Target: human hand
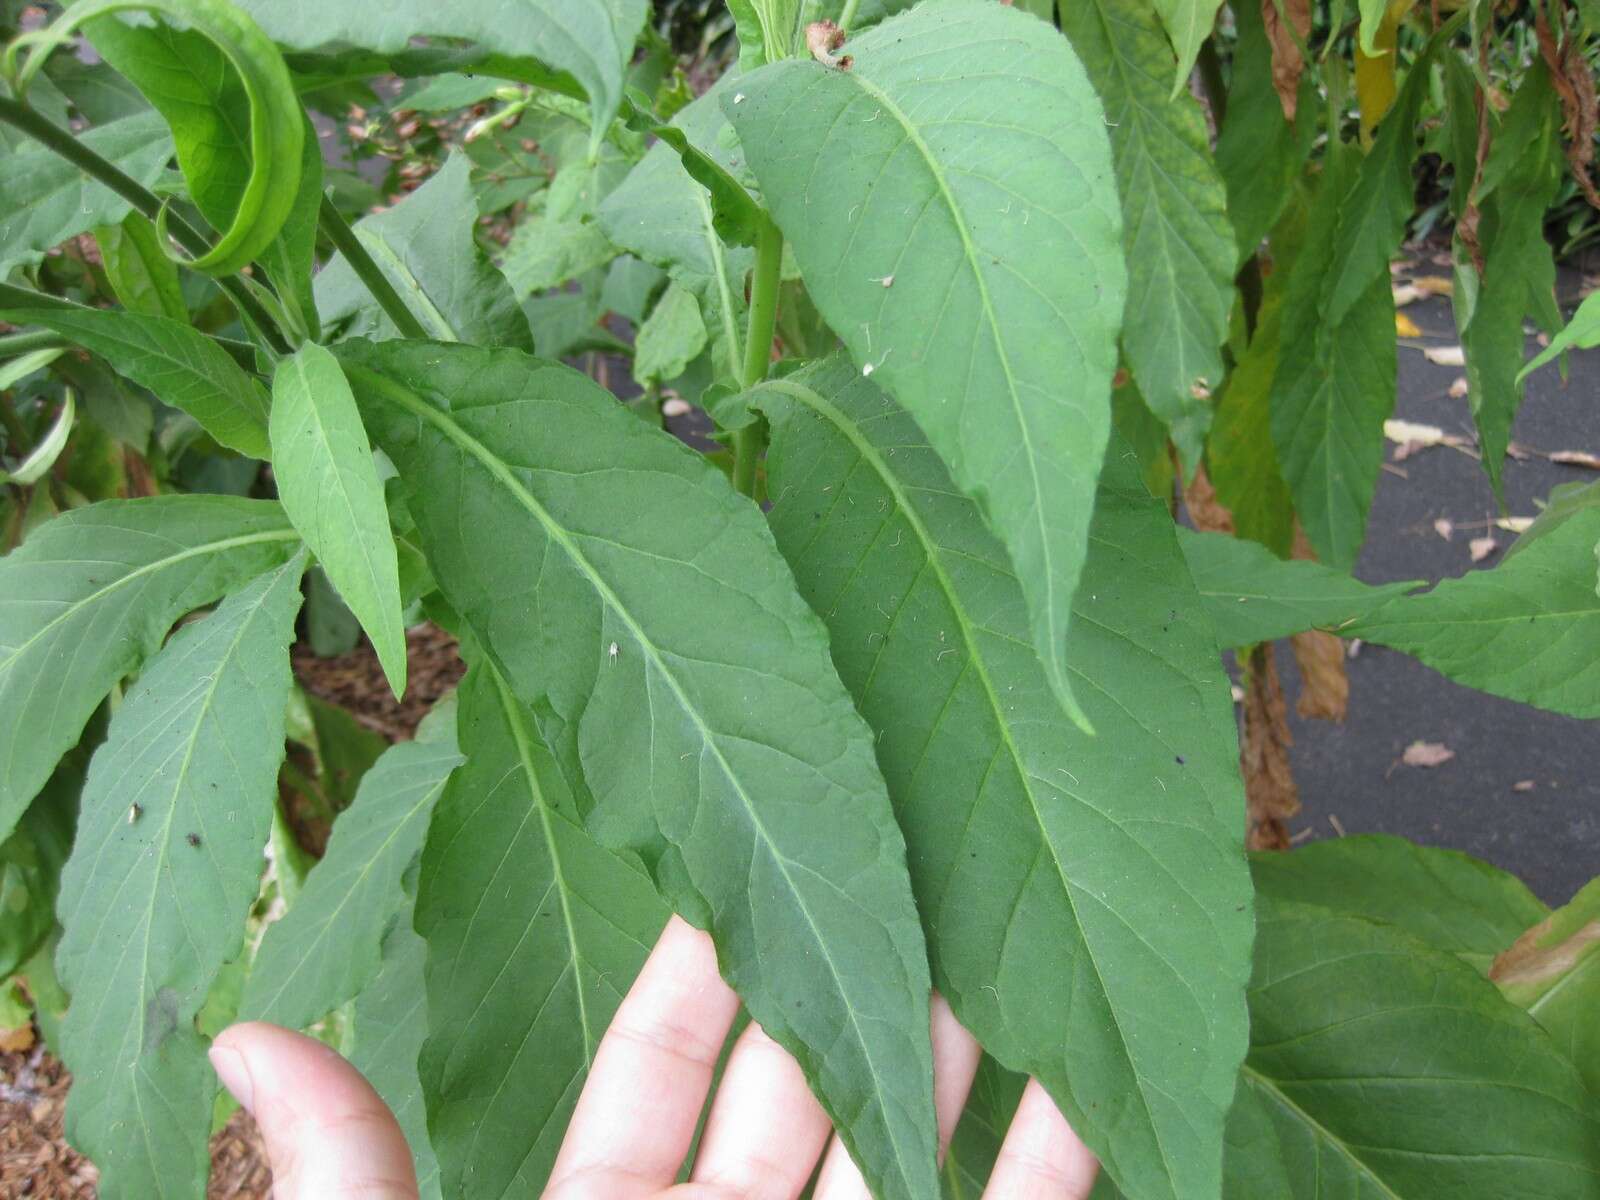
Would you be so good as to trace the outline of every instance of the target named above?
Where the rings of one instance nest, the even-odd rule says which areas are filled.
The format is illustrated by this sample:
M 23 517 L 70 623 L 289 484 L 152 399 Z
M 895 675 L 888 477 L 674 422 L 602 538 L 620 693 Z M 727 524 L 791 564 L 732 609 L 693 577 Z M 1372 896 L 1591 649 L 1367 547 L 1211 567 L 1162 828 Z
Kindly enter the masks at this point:
M 718 975 L 711 938 L 673 917 L 602 1040 L 545 1191 L 545 1200 L 792 1200 L 802 1192 L 825 1151 L 813 1200 L 868 1200 L 869 1193 L 792 1058 L 752 1022 L 733 1048 L 709 1115 L 689 1183 L 673 1186 L 693 1137 L 723 1042 L 738 1010 L 738 999 Z M 323 1043 L 270 1025 L 249 1022 L 226 1029 L 211 1050 L 221 1081 L 258 1122 L 273 1169 L 277 1200 L 410 1200 L 417 1196 L 410 1152 L 390 1111 L 357 1071 Z M 985 1192 L 985 1200 L 1086 1200 L 1097 1166 L 1041 1088 L 1030 1080 Z M 936 1107 L 942 1148 L 949 1143 L 979 1061 L 980 1048 L 936 995 L 932 1021 Z

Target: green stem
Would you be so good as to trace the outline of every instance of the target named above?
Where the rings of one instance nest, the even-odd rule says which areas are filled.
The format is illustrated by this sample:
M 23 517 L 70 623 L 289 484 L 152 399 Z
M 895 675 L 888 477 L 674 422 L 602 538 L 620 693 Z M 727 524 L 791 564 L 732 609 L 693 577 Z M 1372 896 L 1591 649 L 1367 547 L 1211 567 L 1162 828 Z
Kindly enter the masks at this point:
M 21 332 L 0 336 L 0 358 L 15 357 L 38 350 L 65 347 L 73 343 L 68 339 L 49 330 L 34 330 Z
M 156 220 L 164 206 L 158 197 L 111 162 L 93 151 L 69 131 L 60 128 L 27 105 L 9 97 L 0 96 L 0 120 L 22 131 L 99 181 L 125 199 L 147 218 Z M 266 311 L 237 279 L 226 277 L 215 280 L 252 324 L 262 332 L 276 352 L 286 352 L 288 347 Z M 210 249 L 205 237 L 179 215 L 169 210 L 166 216 L 166 230 L 192 255 L 199 258 Z
M 856 13 L 860 0 L 846 0 L 837 23 L 840 30 L 847 33 Z
M 741 384 L 746 389 L 754 387 L 765 379 L 768 371 L 775 328 L 782 259 L 783 237 L 776 225 L 768 219 L 762 223 L 756 239 L 756 260 L 752 278 L 744 367 Z M 733 485 L 740 494 L 753 497 L 757 462 L 763 450 L 761 424 L 756 422 L 735 431 L 733 443 L 734 459 Z
M 319 225 L 335 247 L 339 251 L 404 338 L 426 340 L 429 334 L 414 313 L 410 310 L 362 244 L 352 227 L 338 211 L 327 196 L 323 196 L 319 213 Z

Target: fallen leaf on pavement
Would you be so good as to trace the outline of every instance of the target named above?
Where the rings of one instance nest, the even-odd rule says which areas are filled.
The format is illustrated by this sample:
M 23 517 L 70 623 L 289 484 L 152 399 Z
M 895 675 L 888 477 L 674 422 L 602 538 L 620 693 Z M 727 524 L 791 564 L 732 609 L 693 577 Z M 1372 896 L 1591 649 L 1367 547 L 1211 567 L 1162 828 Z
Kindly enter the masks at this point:
M 1424 348 L 1423 352 L 1426 359 L 1434 364 L 1445 366 L 1463 366 L 1465 362 L 1464 351 L 1460 345 L 1450 345 Z
M 1397 312 L 1395 316 L 1395 324 L 1397 336 L 1403 337 L 1416 338 L 1423 336 L 1423 331 L 1413 320 L 1403 313 Z
M 1466 376 L 1458 376 L 1451 384 L 1448 390 L 1449 397 L 1458 399 L 1466 397 L 1470 389 L 1469 383 Z
M 1469 541 L 1469 550 L 1471 561 L 1475 563 L 1483 560 L 1492 554 L 1498 547 L 1497 540 L 1491 535 L 1480 536 Z
M 1414 741 L 1403 752 L 1401 761 L 1408 766 L 1430 768 L 1437 767 L 1455 757 L 1455 752 L 1441 743 Z
M 1535 781 L 1531 779 L 1517 781 L 1513 784 L 1512 791 L 1525 793 L 1534 790 L 1535 785 Z
M 1505 517 L 1496 519 L 1495 523 L 1496 527 L 1510 532 L 1521 533 L 1526 531 L 1534 522 L 1534 517 Z
M 1547 457 L 1551 462 L 1560 464 L 1580 466 L 1600 471 L 1600 455 L 1585 451 L 1571 450 L 1559 450 L 1550 453 Z
M 1412 281 L 1412 285 L 1425 293 L 1434 295 L 1449 296 L 1453 294 L 1453 283 L 1450 278 L 1436 275 L 1418 276 Z
M 1395 285 L 1392 289 L 1393 301 L 1397 308 L 1413 303 L 1427 296 L 1427 292 L 1410 283 Z
M 1446 518 L 1438 518 L 1433 523 L 1433 527 L 1436 533 L 1443 539 L 1447 541 L 1451 540 L 1454 527 L 1453 522 Z

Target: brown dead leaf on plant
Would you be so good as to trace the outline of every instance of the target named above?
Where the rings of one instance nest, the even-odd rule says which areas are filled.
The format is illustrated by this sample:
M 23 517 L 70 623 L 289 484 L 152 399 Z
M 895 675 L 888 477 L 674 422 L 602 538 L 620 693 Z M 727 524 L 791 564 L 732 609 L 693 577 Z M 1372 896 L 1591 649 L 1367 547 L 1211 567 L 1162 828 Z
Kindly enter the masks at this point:
M 1422 741 L 1418 740 L 1408 745 L 1402 754 L 1401 761 L 1404 765 L 1415 767 L 1432 768 L 1442 765 L 1455 757 L 1455 752 L 1442 743 Z
M 1291 647 L 1300 672 L 1302 684 L 1296 707 L 1297 712 L 1301 717 L 1343 722 L 1348 709 L 1349 688 L 1343 641 L 1335 634 L 1311 629 L 1291 636 Z M 1297 520 L 1291 554 L 1295 560 L 1316 561 L 1316 554 L 1303 529 Z
M 1300 811 L 1297 787 L 1290 768 L 1288 748 L 1294 742 L 1286 720 L 1286 703 L 1276 668 L 1273 644 L 1267 643 L 1253 647 L 1243 663 L 1247 683 L 1240 757 L 1247 802 L 1247 847 L 1252 850 L 1285 849 L 1290 846 L 1285 821 Z

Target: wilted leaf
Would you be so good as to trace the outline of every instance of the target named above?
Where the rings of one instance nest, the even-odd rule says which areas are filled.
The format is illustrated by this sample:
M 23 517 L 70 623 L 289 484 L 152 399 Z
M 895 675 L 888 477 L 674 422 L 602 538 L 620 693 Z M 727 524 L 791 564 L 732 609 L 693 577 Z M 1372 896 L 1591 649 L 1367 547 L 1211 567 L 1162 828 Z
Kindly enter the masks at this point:
M 1272 642 L 1253 646 L 1244 664 L 1247 683 L 1239 763 L 1245 786 L 1247 806 L 1247 846 L 1253 850 L 1286 850 L 1289 842 L 1285 821 L 1300 812 L 1298 789 L 1292 774 L 1288 749 L 1294 742 L 1286 720 L 1286 703 L 1277 673 Z
M 1489 974 L 1509 1001 L 1525 1008 L 1556 1041 L 1594 1090 L 1600 1083 L 1600 1033 L 1594 1018 L 1600 995 L 1600 881 L 1591 881 L 1567 904 L 1527 930 L 1495 960 Z
M 1430 768 L 1439 766 L 1455 757 L 1455 752 L 1443 744 L 1418 740 L 1411 743 L 1404 750 L 1401 760 L 1406 766 Z

